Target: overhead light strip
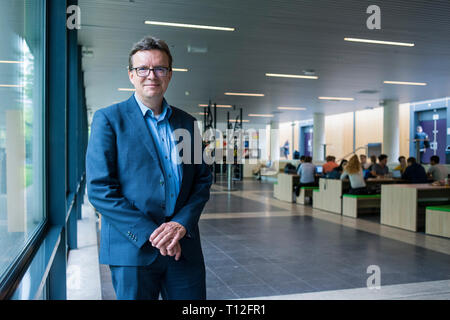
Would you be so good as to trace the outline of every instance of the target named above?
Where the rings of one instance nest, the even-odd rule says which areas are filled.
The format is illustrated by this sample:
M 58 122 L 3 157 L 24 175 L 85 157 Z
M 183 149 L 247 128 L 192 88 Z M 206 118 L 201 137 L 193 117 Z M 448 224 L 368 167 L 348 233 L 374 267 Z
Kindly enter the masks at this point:
M 230 122 L 240 122 L 240 120 L 232 119 L 227 120 Z M 250 120 L 242 120 L 242 122 L 250 122 Z
M 218 108 L 232 108 L 232 106 L 230 105 L 219 105 L 219 104 L 215 106 Z M 208 107 L 208 104 L 200 104 L 197 106 L 202 107 Z M 211 107 L 214 107 L 214 105 L 211 105 Z
M 4 84 L 0 84 L 0 87 L 7 88 L 20 88 L 25 86 L 23 85 L 14 85 Z
M 226 92 L 223 94 L 231 96 L 245 96 L 258 97 L 262 97 L 265 95 L 263 94 L 247 93 L 238 93 Z
M 348 101 L 353 101 L 354 99 L 355 98 L 339 97 L 318 97 L 318 99 L 323 100 L 331 100 Z
M 0 60 L 0 63 L 7 64 L 21 64 L 25 62 L 21 61 L 14 61 Z
M 227 31 L 235 31 L 235 28 L 225 27 L 208 26 L 204 25 L 185 24 L 179 23 L 162 22 L 156 21 L 147 21 L 149 20 L 145 21 L 145 24 L 150 25 L 168 26 L 175 27 L 187 28 L 202 29 L 210 30 Z
M 426 86 L 427 84 L 428 83 L 411 82 L 395 81 L 384 81 L 385 84 L 389 84 L 406 85 L 411 85 L 422 86 Z
M 318 76 L 312 76 L 300 75 L 284 74 L 280 74 L 266 73 L 265 75 L 268 77 L 275 77 L 292 78 L 309 79 L 318 79 Z
M 272 114 L 248 114 L 248 116 L 253 117 L 274 117 L 274 115 Z
M 296 110 L 298 111 L 307 110 L 307 108 L 301 107 L 288 107 L 278 106 L 280 107 L 276 107 L 280 110 Z
M 395 42 L 389 41 L 373 40 L 369 39 L 351 38 L 344 38 L 345 41 L 358 42 L 375 44 L 394 45 L 399 46 L 403 46 L 412 47 L 416 44 L 412 43 Z
M 187 72 L 190 71 L 186 68 L 172 68 L 172 71 L 183 72 Z
M 129 88 L 118 88 L 118 91 L 135 91 L 135 89 Z

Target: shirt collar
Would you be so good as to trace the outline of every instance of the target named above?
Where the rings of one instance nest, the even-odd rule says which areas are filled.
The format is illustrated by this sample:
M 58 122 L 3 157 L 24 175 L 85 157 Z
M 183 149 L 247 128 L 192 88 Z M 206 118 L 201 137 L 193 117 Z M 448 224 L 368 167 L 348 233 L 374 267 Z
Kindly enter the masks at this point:
M 162 106 L 162 110 L 161 114 L 156 117 L 151 109 L 144 105 L 142 101 L 137 97 L 136 93 L 135 92 L 134 96 L 144 117 L 146 116 L 147 112 L 148 112 L 150 117 L 154 118 L 159 121 L 161 121 L 165 119 L 165 118 L 169 118 L 172 112 L 172 110 L 170 106 L 165 99 L 164 97 L 163 99 Z

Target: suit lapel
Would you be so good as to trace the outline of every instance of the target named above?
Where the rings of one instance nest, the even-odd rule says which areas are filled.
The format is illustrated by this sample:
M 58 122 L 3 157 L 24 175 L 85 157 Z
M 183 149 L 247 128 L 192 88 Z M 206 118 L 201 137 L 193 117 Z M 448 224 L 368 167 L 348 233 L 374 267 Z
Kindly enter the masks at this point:
M 140 109 L 133 95 L 127 102 L 127 110 L 126 114 L 130 122 L 130 125 L 136 130 L 144 145 L 151 157 L 157 160 L 162 171 L 162 165 L 156 150 L 156 146 L 151 133 L 149 131 L 147 125 Z

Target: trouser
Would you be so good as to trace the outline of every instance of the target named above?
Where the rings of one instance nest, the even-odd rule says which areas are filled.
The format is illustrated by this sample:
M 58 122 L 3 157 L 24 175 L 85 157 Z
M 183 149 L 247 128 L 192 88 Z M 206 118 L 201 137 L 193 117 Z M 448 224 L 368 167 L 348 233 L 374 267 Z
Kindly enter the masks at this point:
M 193 262 L 188 260 L 183 257 L 179 260 L 175 261 L 174 257 L 167 256 L 163 256 L 159 254 L 155 261 L 150 266 L 109 266 L 111 271 L 113 286 L 118 300 L 158 300 L 160 293 L 163 300 L 206 300 L 205 268 L 203 260 L 199 262 Z

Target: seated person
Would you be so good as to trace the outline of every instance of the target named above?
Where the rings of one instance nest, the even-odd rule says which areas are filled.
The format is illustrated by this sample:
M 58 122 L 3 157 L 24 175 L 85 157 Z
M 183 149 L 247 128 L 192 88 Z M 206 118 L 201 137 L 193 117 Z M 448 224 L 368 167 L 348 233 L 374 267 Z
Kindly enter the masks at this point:
M 407 166 L 406 159 L 404 156 L 401 156 L 398 158 L 399 164 L 398 166 L 394 168 L 394 170 L 398 170 L 403 174 L 406 169 Z
M 430 167 L 427 173 L 433 180 L 434 181 L 445 181 L 446 178 L 448 178 L 448 172 L 447 168 L 443 165 L 439 164 L 440 160 L 441 159 L 437 156 L 435 155 L 430 157 Z
M 389 173 L 389 169 L 387 165 L 388 156 L 384 154 L 381 154 L 378 158 L 379 162 L 373 165 L 371 171 L 371 175 L 375 177 L 382 177 L 388 174 Z
M 309 155 L 305 157 L 305 162 L 302 164 L 297 172 L 300 178 L 300 184 L 296 186 L 295 190 L 297 197 L 300 193 L 300 191 L 301 187 L 306 186 L 316 186 L 315 179 L 315 173 L 316 169 L 314 165 L 312 163 L 312 159 Z
M 377 161 L 377 157 L 375 155 L 371 155 L 370 158 L 371 162 L 368 168 L 370 172 L 371 170 L 372 172 L 373 167 L 376 163 Z
M 340 178 L 342 180 L 349 178 L 350 182 L 350 189 L 349 194 L 368 194 L 368 191 L 363 175 L 362 165 L 358 159 L 358 155 L 353 155 L 348 162 Z
M 407 161 L 408 166 L 402 176 L 402 179 L 406 180 L 410 183 L 427 183 L 428 179 L 425 170 L 422 165 L 421 165 L 416 162 L 416 158 L 412 157 L 410 157 Z
M 344 159 L 343 159 L 338 167 L 334 168 L 330 173 L 329 171 L 326 175 L 326 178 L 331 179 L 339 179 L 344 169 L 344 168 L 348 161 Z
M 360 157 L 360 161 L 362 169 L 365 170 L 369 169 L 370 165 L 367 161 L 367 156 L 363 154 L 361 154 Z
M 323 174 L 327 174 L 327 173 L 332 171 L 334 168 L 338 167 L 338 165 L 335 161 L 336 158 L 333 156 L 330 155 L 326 157 L 326 162 L 323 166 Z
M 300 162 L 296 169 L 296 171 L 297 173 L 300 167 L 305 161 L 306 156 L 304 155 L 303 154 L 300 158 Z
M 294 174 L 296 173 L 296 169 L 295 166 L 290 163 L 287 163 L 284 168 L 284 173 L 289 174 Z

